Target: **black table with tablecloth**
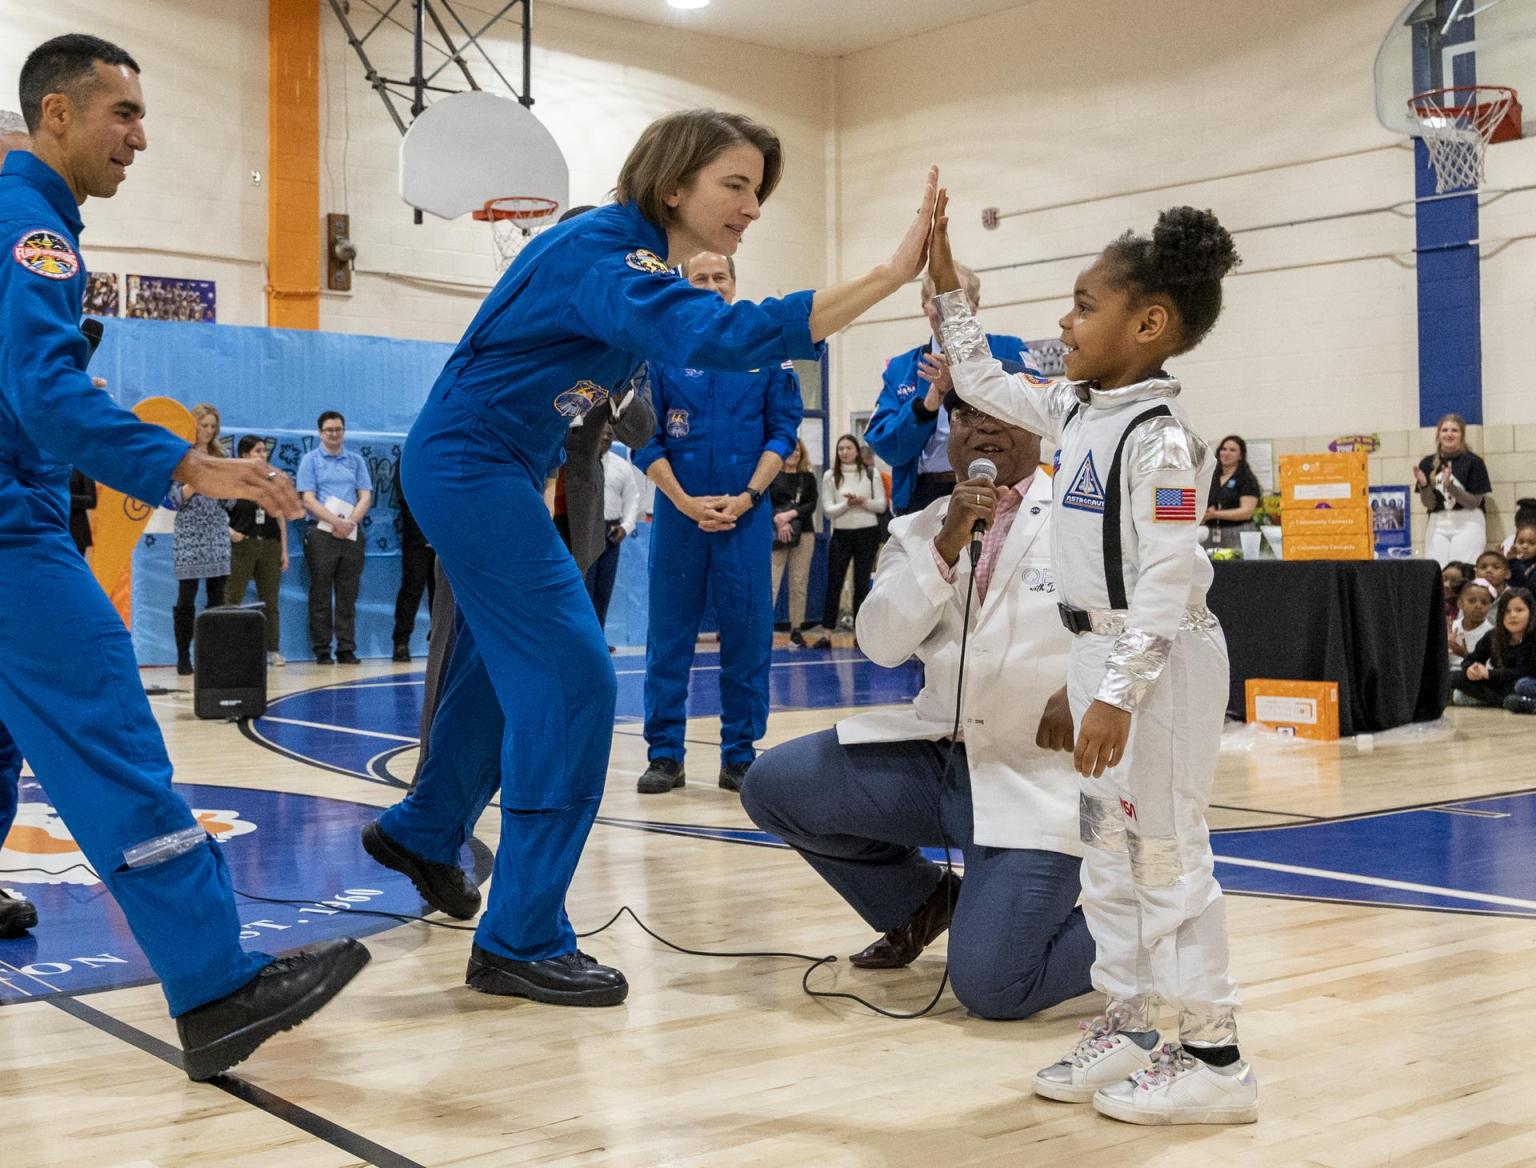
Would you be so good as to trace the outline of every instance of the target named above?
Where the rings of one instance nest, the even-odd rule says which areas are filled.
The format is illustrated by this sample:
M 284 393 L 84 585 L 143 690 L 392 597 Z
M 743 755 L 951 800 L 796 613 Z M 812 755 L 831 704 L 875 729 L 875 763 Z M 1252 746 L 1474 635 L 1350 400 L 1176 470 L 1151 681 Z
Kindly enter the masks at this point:
M 1339 682 L 1341 736 L 1372 732 L 1440 716 L 1449 698 L 1447 642 L 1439 564 L 1428 559 L 1369 561 L 1217 561 L 1208 603 L 1223 625 L 1231 661 L 1230 715 L 1245 719 L 1245 681 L 1251 677 Z

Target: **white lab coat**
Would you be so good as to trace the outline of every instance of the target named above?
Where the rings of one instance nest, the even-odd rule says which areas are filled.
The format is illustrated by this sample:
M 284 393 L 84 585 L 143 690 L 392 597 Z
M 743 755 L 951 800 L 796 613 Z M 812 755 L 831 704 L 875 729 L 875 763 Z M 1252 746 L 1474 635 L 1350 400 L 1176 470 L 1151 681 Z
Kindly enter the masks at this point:
M 971 779 L 975 842 L 985 846 L 1041 849 L 1081 857 L 1078 781 L 1068 753 L 1041 751 L 1033 742 L 1047 699 L 1065 683 L 1071 636 L 1060 623 L 1050 558 L 1051 480 L 1040 470 L 1028 490 L 1002 548 L 983 603 L 972 600 L 972 625 L 968 640 L 962 725 Z M 951 584 L 940 573 L 931 549 L 950 504 L 946 496 L 920 512 L 893 520 L 870 593 L 858 615 L 857 632 L 860 649 L 878 664 L 893 668 L 916 654 L 925 664 L 925 686 L 909 708 L 860 714 L 837 724 L 840 744 L 937 739 L 952 735 L 964 600 L 971 570 L 968 555 L 960 555 Z

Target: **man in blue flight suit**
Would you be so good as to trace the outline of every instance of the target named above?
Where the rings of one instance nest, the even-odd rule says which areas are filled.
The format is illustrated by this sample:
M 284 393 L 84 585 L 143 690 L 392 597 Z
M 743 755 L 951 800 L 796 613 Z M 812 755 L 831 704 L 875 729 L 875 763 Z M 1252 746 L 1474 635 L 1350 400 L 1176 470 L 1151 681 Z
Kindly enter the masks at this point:
M 0 724 L 0 845 L 4 844 L 19 811 L 19 786 L 22 758 L 8 732 Z M 16 938 L 37 924 L 36 907 L 26 898 L 0 887 L 0 939 Z M 0 165 L 11 150 L 26 150 L 31 145 L 24 120 L 15 112 L 0 110 Z
M 215 498 L 248 498 L 272 512 L 298 517 L 298 498 L 284 475 L 250 460 L 207 458 L 163 428 L 141 422 L 94 385 L 85 370 L 90 346 L 78 327 L 87 274 L 79 257 L 80 205 L 89 196 L 112 197 L 146 140 L 138 66 L 125 51 L 97 38 L 75 34 L 50 40 L 29 55 L 19 79 L 22 111 L 31 134 L 31 150 L 12 150 L 0 172 L 0 662 L 0 716 L 11 755 L 23 754 L 100 880 L 115 898 L 162 985 L 184 1049 L 184 1069 L 195 1081 L 211 1077 L 249 1055 L 267 1038 L 304 1020 L 334 996 L 368 960 L 367 950 L 351 939 L 332 942 L 280 959 L 243 951 L 233 891 L 221 852 L 171 786 L 171 765 L 138 676 L 130 635 L 69 538 L 67 486 L 71 462 L 91 477 L 152 505 L 177 481 Z
M 634 464 L 659 486 L 649 566 L 649 620 L 645 682 L 645 726 L 650 764 L 637 783 L 639 793 L 661 793 L 684 785 L 684 744 L 688 683 L 706 599 L 711 597 L 720 627 L 721 788 L 737 792 L 767 726 L 772 638 L 771 558 L 773 534 L 771 509 L 760 502 L 794 446 L 803 411 L 799 381 L 788 362 L 743 374 L 652 365 L 653 404 L 659 428 L 649 444 L 635 454 Z M 734 261 L 705 251 L 685 263 L 684 273 L 693 286 L 714 289 L 730 304 L 736 293 Z
M 957 473 L 948 460 L 948 416 L 941 403 L 952 384 L 937 340 L 939 325 L 932 303 L 934 292 L 932 281 L 925 277 L 921 291 L 922 305 L 934 335 L 925 343 L 888 360 L 879 397 L 864 438 L 877 455 L 892 466 L 892 514 L 907 514 L 922 511 L 930 502 L 952 492 Z M 1017 336 L 987 334 L 992 354 L 1013 371 L 1030 371 L 1025 345 Z M 973 271 L 958 265 L 973 311 L 979 307 L 980 280 Z

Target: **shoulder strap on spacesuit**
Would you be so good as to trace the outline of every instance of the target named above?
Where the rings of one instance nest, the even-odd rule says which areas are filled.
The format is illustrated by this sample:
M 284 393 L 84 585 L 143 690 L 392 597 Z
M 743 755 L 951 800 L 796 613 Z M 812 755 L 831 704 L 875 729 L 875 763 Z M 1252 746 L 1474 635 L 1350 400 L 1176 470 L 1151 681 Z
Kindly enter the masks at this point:
M 1146 421 L 1157 417 L 1172 416 L 1172 412 L 1167 405 L 1160 405 L 1145 411 L 1134 418 L 1123 433 L 1116 448 L 1105 485 L 1105 501 L 1102 538 L 1104 570 L 1110 610 L 1124 610 L 1129 608 L 1123 573 L 1123 556 L 1121 540 L 1121 470 L 1125 446 L 1132 432 Z

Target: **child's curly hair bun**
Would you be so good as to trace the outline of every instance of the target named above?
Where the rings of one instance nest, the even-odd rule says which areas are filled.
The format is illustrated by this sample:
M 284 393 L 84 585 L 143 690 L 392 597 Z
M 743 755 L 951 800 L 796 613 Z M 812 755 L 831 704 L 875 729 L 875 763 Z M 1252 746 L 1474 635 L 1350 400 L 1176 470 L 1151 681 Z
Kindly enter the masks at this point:
M 1105 253 L 1124 282 L 1137 288 L 1142 295 L 1167 297 L 1177 313 L 1180 330 L 1180 353 L 1197 346 L 1215 323 L 1222 308 L 1221 279 L 1241 262 L 1231 236 L 1211 211 L 1181 206 L 1162 211 L 1150 237 L 1127 232 L 1110 244 Z
M 1169 283 L 1198 283 L 1220 279 L 1241 263 L 1230 234 L 1209 210 L 1201 210 L 1188 206 L 1178 206 L 1162 211 L 1152 234 L 1152 248 L 1155 261 Z

